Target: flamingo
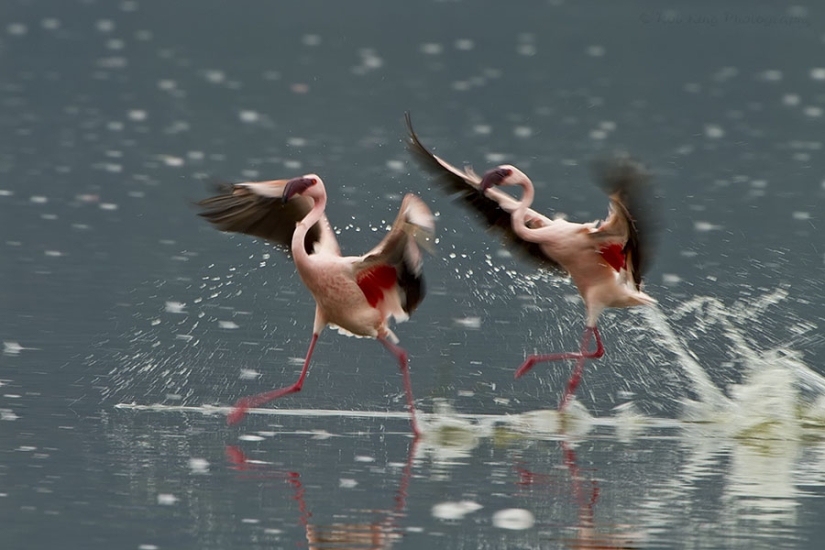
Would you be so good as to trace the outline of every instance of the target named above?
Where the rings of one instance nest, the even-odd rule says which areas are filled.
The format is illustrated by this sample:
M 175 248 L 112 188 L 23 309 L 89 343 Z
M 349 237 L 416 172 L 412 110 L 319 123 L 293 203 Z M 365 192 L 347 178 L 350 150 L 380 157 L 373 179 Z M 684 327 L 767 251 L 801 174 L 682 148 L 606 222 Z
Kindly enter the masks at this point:
M 280 245 L 289 246 L 299 275 L 314 297 L 316 305 L 312 336 L 299 378 L 290 386 L 239 399 L 226 420 L 231 425 L 241 421 L 249 409 L 302 390 L 315 346 L 321 332 L 328 324 L 345 334 L 378 339 L 396 358 L 400 367 L 414 435 L 421 435 L 416 419 L 406 351 L 400 347 L 398 337 L 387 327 L 390 316 L 397 321 L 406 320 L 424 298 L 425 291 L 422 270 L 422 256 L 419 245 L 429 250 L 434 234 L 434 218 L 426 204 L 414 194 L 404 196 L 398 215 L 389 232 L 377 246 L 363 256 L 342 257 L 335 235 L 325 214 L 327 196 L 323 182 L 318 175 L 308 174 L 294 179 L 240 183 L 229 186 L 220 194 L 200 201 L 201 215 L 221 231 L 238 232 L 264 238 Z
M 480 177 L 470 168 L 458 169 L 425 148 L 413 129 L 409 113 L 405 116 L 409 135 L 409 147 L 419 164 L 440 178 L 446 189 L 460 193 L 463 199 L 482 214 L 488 224 L 504 231 L 512 244 L 545 267 L 553 267 L 568 273 L 584 302 L 586 323 L 579 351 L 539 355 L 529 355 L 515 373 L 515 378 L 521 378 L 538 363 L 565 360 L 576 360 L 576 365 L 560 402 L 559 410 L 564 411 L 580 383 L 586 359 L 596 359 L 604 356 L 604 348 L 596 323 L 605 308 L 618 308 L 655 304 L 657 300 L 642 291 L 642 275 L 647 268 L 657 222 L 655 208 L 648 204 L 653 197 L 648 188 L 649 174 L 641 165 L 624 155 L 596 164 L 602 187 L 609 193 L 609 213 L 604 220 L 585 223 L 574 223 L 561 218 L 551 219 L 530 208 L 534 198 L 534 188 L 529 177 L 516 167 L 508 164 L 497 166 Z M 500 190 L 497 186 L 518 186 L 523 190 L 520 201 Z M 590 339 L 595 337 L 596 349 L 590 350 Z

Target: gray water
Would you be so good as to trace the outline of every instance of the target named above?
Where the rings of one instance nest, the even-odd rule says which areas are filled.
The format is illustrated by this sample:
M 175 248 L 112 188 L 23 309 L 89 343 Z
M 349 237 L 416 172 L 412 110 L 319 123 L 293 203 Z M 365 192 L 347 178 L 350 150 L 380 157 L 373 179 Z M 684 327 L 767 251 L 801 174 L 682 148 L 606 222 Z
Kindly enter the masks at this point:
M 317 2 L 16 0 L 0 3 L 0 519 L 0 547 L 110 549 L 755 547 L 819 548 L 825 511 L 825 244 L 819 231 L 825 211 L 825 20 L 818 5 L 734 1 L 709 5 L 651 2 Z M 323 332 L 303 391 L 255 412 L 238 426 L 226 427 L 223 415 L 238 397 L 294 382 L 311 333 L 314 305 L 287 256 L 264 241 L 217 232 L 197 217 L 192 203 L 208 195 L 216 182 L 294 177 L 309 171 L 323 176 L 330 198 L 327 210 L 345 254 L 363 254 L 380 239 L 406 192 L 418 193 L 437 214 L 438 252 L 426 260 L 427 297 L 410 321 L 394 328 L 411 357 L 412 381 L 425 437 L 412 442 L 396 361 L 375 342 Z M 625 149 L 651 166 L 663 198 L 665 225 L 646 287 L 660 307 L 606 312 L 600 323 L 607 355 L 587 366 L 576 404 L 565 419 L 553 412 L 573 365 L 544 364 L 519 381 L 511 375 L 526 354 L 576 348 L 583 324 L 582 304 L 569 280 L 541 273 L 514 256 L 412 163 L 404 147 L 403 113 L 409 109 L 423 141 L 448 160 L 482 169 L 508 161 L 534 178 L 538 210 L 588 222 L 606 214 L 606 199 L 590 179 L 589 162 L 605 153 Z

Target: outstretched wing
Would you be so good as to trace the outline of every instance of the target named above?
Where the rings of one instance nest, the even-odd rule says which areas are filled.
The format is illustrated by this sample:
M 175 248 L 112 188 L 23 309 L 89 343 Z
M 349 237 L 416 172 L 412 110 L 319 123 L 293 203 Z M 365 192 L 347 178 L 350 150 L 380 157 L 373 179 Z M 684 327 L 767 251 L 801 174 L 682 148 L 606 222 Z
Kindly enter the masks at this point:
M 243 233 L 265 239 L 289 249 L 296 224 L 305 217 L 312 207 L 312 199 L 297 194 L 285 203 L 282 198 L 284 187 L 288 179 L 259 182 L 253 182 L 223 185 L 218 188 L 219 194 L 200 201 L 196 204 L 203 209 L 198 213 L 222 231 Z M 333 247 L 334 252 L 338 250 L 337 241 L 325 215 L 308 231 L 304 244 L 308 253 L 312 253 L 318 247 Z
M 423 259 L 420 247 L 432 251 L 435 226 L 433 214 L 422 200 L 413 194 L 408 194 L 403 199 L 398 216 L 384 239 L 354 266 L 358 284 L 364 293 L 371 305 L 375 306 L 378 302 L 386 299 L 385 293 L 396 292 L 401 310 L 392 312 L 396 319 L 402 320 L 409 316 L 423 299 L 425 294 L 425 289 L 422 271 Z
M 606 235 L 614 235 L 625 241 L 623 252 L 637 290 L 641 287 L 642 276 L 649 267 L 653 256 L 661 226 L 659 200 L 655 194 L 650 181 L 650 174 L 641 163 L 625 155 L 618 155 L 612 158 L 600 160 L 593 164 L 598 183 L 608 194 L 611 200 L 609 214 L 597 231 Z
M 490 227 L 498 231 L 508 241 L 512 248 L 522 253 L 521 255 L 535 262 L 538 266 L 558 271 L 564 271 L 555 261 L 545 255 L 538 244 L 522 240 L 512 229 L 511 213 L 515 210 L 519 202 L 508 194 L 496 188 L 490 188 L 483 195 L 480 190 L 481 179 L 471 168 L 459 169 L 429 151 L 421 142 L 412 126 L 410 114 L 405 112 L 405 119 L 409 135 L 408 148 L 419 165 L 432 174 L 448 193 L 457 195 L 459 199 L 485 223 Z M 552 223 L 550 219 L 529 208 L 525 217 L 525 224 L 534 229 L 547 226 Z

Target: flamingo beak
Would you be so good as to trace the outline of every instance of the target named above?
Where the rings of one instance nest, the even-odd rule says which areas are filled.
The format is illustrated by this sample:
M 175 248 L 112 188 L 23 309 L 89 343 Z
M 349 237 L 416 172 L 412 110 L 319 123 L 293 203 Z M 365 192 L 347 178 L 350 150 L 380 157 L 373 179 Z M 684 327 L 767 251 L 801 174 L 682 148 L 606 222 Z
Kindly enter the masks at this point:
M 503 168 L 496 168 L 485 173 L 482 179 L 480 187 L 480 191 L 483 195 L 490 187 L 501 185 L 505 178 L 511 175 L 511 171 Z
M 289 180 L 284 187 L 282 198 L 284 204 L 285 203 L 296 194 L 302 194 L 305 190 L 316 183 L 312 178 L 300 177 Z

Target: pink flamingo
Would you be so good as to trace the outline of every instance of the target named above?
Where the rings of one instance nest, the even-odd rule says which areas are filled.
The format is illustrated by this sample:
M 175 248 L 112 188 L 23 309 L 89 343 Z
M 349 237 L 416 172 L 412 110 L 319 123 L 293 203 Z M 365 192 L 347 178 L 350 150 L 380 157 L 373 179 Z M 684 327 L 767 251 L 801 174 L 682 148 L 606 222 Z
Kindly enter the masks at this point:
M 596 165 L 603 185 L 610 198 L 609 213 L 605 220 L 587 223 L 573 223 L 561 218 L 551 219 L 531 209 L 534 193 L 532 182 L 522 171 L 511 165 L 502 165 L 492 169 L 480 177 L 469 167 L 462 171 L 435 155 L 423 146 L 413 129 L 408 113 L 406 119 L 410 137 L 409 148 L 422 166 L 440 177 L 449 190 L 461 193 L 464 200 L 485 217 L 488 224 L 505 231 L 512 244 L 543 265 L 562 269 L 568 273 L 583 299 L 586 310 L 586 324 L 579 351 L 562 353 L 528 356 L 515 373 L 516 378 L 523 377 L 536 363 L 575 359 L 577 363 L 558 408 L 563 412 L 581 380 L 585 360 L 603 357 L 604 349 L 596 323 L 604 309 L 656 304 L 656 300 L 642 291 L 642 277 L 652 245 L 653 230 L 656 225 L 655 208 L 645 204 L 653 197 L 647 188 L 649 176 L 642 166 L 626 157 L 619 157 Z M 523 191 L 521 200 L 516 200 L 496 186 L 520 186 Z M 596 349 L 590 350 L 590 337 L 595 337 Z
M 324 184 L 319 176 L 310 174 L 293 179 L 234 184 L 223 193 L 197 203 L 204 209 L 200 214 L 222 231 L 237 232 L 258 236 L 290 247 L 298 273 L 317 302 L 312 336 L 300 376 L 293 385 L 240 399 L 227 419 L 229 425 L 239 422 L 250 409 L 292 393 L 301 391 L 318 337 L 327 324 L 348 335 L 376 338 L 397 358 L 402 374 L 413 432 L 419 435 L 407 362 L 407 353 L 398 345 L 398 339 L 388 327 L 389 317 L 405 321 L 424 297 L 421 245 L 429 249 L 434 233 L 434 218 L 428 207 L 415 195 L 409 194 L 403 199 L 398 216 L 389 232 L 377 246 L 364 256 L 342 257 L 335 235 L 324 213 L 327 200 Z

